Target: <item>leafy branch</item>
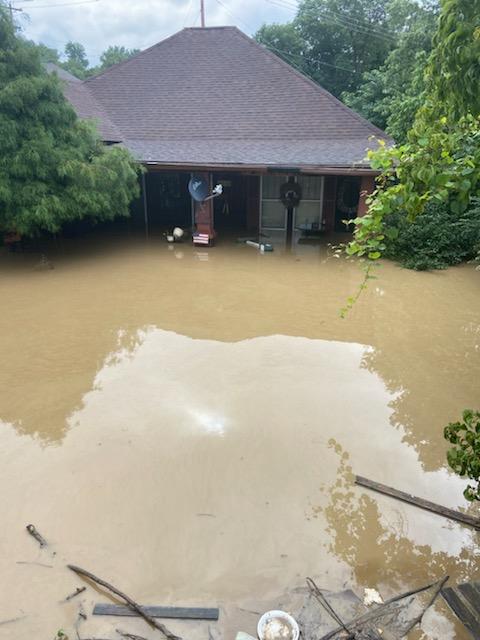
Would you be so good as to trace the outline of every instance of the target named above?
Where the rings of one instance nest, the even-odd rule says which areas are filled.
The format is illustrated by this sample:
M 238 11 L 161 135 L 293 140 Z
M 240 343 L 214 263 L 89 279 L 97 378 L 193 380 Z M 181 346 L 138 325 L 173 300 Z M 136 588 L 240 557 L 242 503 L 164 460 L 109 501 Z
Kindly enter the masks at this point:
M 466 477 L 475 481 L 476 486 L 469 484 L 463 492 L 464 497 L 471 502 L 476 501 L 480 501 L 480 411 L 465 410 L 463 413 L 463 419 L 461 422 L 449 423 L 444 430 L 444 438 L 455 446 L 447 451 L 447 460 L 449 465 L 455 473 L 462 477 Z

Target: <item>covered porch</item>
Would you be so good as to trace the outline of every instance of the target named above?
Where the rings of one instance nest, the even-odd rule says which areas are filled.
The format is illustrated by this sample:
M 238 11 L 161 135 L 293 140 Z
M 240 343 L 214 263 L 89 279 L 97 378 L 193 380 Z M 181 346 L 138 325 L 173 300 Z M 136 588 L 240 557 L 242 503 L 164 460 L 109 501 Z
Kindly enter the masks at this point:
M 142 181 L 143 219 L 147 233 L 166 232 L 178 226 L 185 230 L 187 238 L 194 232 L 197 223 L 195 206 L 188 191 L 188 182 L 193 175 L 203 177 L 211 187 L 222 184 L 222 194 L 207 203 L 209 208 L 216 241 L 223 242 L 246 236 L 270 238 L 277 245 L 314 244 L 320 242 L 334 234 L 351 232 L 352 227 L 344 222 L 366 213 L 365 198 L 374 189 L 374 173 L 357 170 L 346 170 L 336 173 L 315 173 L 283 168 L 255 169 L 220 167 L 203 168 L 197 167 L 179 168 L 147 165 Z M 297 196 L 289 200 L 285 198 L 285 192 Z

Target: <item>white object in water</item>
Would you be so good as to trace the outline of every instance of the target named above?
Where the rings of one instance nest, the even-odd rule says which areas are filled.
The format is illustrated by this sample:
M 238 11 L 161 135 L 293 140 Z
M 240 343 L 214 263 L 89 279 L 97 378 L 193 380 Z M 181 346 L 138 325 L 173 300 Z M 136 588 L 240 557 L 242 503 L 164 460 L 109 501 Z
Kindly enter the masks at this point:
M 300 632 L 299 627 L 295 619 L 289 614 L 280 610 L 271 610 L 262 615 L 257 625 L 257 633 L 260 640 L 298 640 Z
M 175 239 L 179 239 L 183 237 L 184 233 L 183 229 L 179 227 L 175 227 L 173 230 L 173 235 Z
M 381 596 L 377 590 L 369 588 L 364 588 L 364 597 L 363 601 L 366 606 L 369 606 L 373 604 L 383 604 L 383 600 Z

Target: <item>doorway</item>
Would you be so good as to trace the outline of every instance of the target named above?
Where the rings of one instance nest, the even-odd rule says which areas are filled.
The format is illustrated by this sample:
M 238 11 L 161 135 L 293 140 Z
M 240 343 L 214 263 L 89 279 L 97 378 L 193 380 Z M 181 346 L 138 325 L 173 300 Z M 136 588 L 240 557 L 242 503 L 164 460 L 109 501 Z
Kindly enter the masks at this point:
M 360 178 L 355 176 L 342 176 L 338 178 L 337 187 L 337 191 L 335 207 L 335 232 L 353 232 L 353 225 L 345 224 L 345 220 L 352 220 L 357 217 L 360 192 Z
M 238 173 L 225 172 L 213 174 L 213 185 L 221 184 L 223 188 L 222 195 L 213 200 L 214 212 L 214 221 L 215 229 L 219 231 L 228 231 L 245 230 L 247 227 L 247 193 L 246 176 Z

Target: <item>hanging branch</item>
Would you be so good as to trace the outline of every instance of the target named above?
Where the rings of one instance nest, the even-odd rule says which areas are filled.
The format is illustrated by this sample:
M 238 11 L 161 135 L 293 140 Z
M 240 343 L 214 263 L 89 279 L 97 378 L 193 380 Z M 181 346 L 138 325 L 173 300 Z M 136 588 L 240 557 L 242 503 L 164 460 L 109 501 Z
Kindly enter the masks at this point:
M 165 635 L 168 640 L 183 640 L 179 637 L 169 631 L 169 629 L 146 613 L 141 605 L 137 603 L 128 596 L 107 582 L 97 577 L 91 573 L 81 568 L 74 565 L 67 565 L 68 568 L 79 575 L 89 579 L 109 590 L 127 603 L 128 606 L 135 611 L 149 623 L 153 627 L 161 631 Z

